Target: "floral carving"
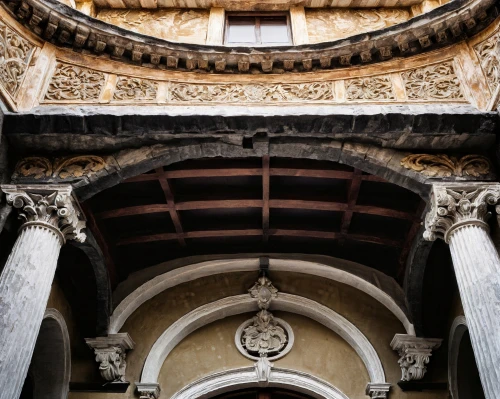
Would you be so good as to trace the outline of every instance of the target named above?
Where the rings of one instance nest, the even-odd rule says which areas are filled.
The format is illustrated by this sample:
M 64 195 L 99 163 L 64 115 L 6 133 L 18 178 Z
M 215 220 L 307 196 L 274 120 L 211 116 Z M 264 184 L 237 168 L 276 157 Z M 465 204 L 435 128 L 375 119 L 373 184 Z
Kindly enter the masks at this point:
M 287 342 L 287 336 L 284 329 L 278 325 L 277 321 L 271 313 L 264 309 L 262 309 L 252 320 L 252 324 L 243 329 L 242 342 L 243 347 L 251 354 L 259 357 L 277 354 L 284 348 Z
M 33 54 L 35 47 L 30 43 L 5 25 L 4 23 L 0 22 L 0 82 L 10 96 L 14 98 L 18 92 Z
M 66 239 L 71 239 L 81 242 L 85 242 L 86 236 L 81 230 L 85 227 L 85 222 L 80 210 L 71 197 L 70 191 L 53 189 L 45 186 L 41 189 L 37 187 L 22 189 L 16 186 L 3 186 L 2 189 L 6 194 L 8 203 L 19 210 L 19 216 L 22 221 L 24 226 L 36 224 L 48 227 L 60 233 L 62 241 Z
M 347 80 L 345 82 L 346 96 L 347 100 L 395 100 L 396 98 L 393 90 L 392 81 L 389 76 L 374 76 L 370 77 Z
M 401 74 L 405 87 L 407 96 L 409 100 L 465 100 L 461 90 L 459 80 L 455 73 L 454 67 L 452 62 L 445 62 L 443 63 L 406 71 Z
M 259 308 L 262 309 L 268 309 L 269 306 L 272 300 L 278 296 L 278 290 L 273 286 L 271 281 L 267 277 L 263 276 L 258 279 L 258 280 L 253 287 L 248 290 L 252 298 L 257 299 Z
M 53 161 L 43 157 L 31 157 L 25 158 L 18 162 L 13 175 L 13 179 L 27 177 L 31 177 L 35 179 L 50 178 L 64 179 L 73 178 L 77 178 L 90 175 L 98 172 L 106 167 L 106 163 L 102 157 L 91 155 L 76 156 L 60 158 Z
M 499 84 L 500 78 L 500 50 L 499 45 L 500 37 L 500 33 L 498 33 L 475 46 L 474 48 L 481 64 L 482 69 L 486 77 L 491 92 L 494 93 Z
M 469 176 L 478 177 L 490 173 L 490 163 L 487 157 L 479 155 L 467 155 L 459 158 L 442 154 L 413 154 L 405 157 L 401 161 L 401 165 L 408 169 L 421 173 L 426 176 L 433 177 L 445 177 L 456 176 L 460 177 Z
M 332 82 L 315 82 L 313 83 L 283 84 L 266 85 L 262 84 L 208 84 L 170 83 L 170 99 L 174 102 L 211 102 L 234 103 L 253 103 L 303 101 L 333 101 L 334 97 L 333 86 Z
M 85 101 L 98 99 L 105 83 L 105 77 L 104 73 L 73 65 L 58 63 L 54 74 L 50 82 L 45 96 L 45 100 L 62 101 L 68 101 L 81 100 Z
M 113 97 L 113 99 L 118 100 L 155 100 L 157 92 L 158 87 L 157 83 L 152 81 L 138 78 L 120 77 L 118 79 Z
M 486 222 L 490 215 L 488 211 L 488 205 L 496 205 L 500 198 L 500 185 L 496 184 L 483 184 L 478 186 L 472 184 L 467 187 L 455 184 L 456 185 L 437 184 L 433 186 L 432 207 L 426 217 L 425 224 L 426 230 L 424 233 L 424 238 L 429 241 L 433 241 L 440 237 L 448 243 L 450 235 L 457 227 L 462 226 L 464 221 L 468 221 L 469 224 L 474 224 L 488 229 L 489 228 Z

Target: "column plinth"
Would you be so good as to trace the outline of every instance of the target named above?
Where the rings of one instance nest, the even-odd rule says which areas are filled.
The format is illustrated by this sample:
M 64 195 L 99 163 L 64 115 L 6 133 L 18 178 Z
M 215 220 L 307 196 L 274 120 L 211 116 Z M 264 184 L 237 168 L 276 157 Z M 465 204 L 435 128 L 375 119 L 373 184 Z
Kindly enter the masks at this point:
M 0 388 L 0 399 L 15 399 L 19 398 L 26 377 L 49 296 L 60 250 L 66 239 L 85 240 L 85 235 L 79 231 L 84 226 L 79 209 L 71 196 L 71 186 L 2 186 L 2 191 L 7 194 L 7 202 L 20 210 L 20 217 L 24 222 L 20 229 L 19 235 L 0 277 Z
M 500 321 L 500 258 L 490 236 L 487 221 L 489 216 L 488 205 L 496 205 L 500 198 L 500 184 L 468 183 L 470 184 L 435 184 L 433 188 L 432 201 L 432 208 L 426 219 L 426 232 L 424 237 L 429 240 L 443 238 L 449 245 L 461 298 L 470 333 L 471 340 L 486 399 L 496 399 L 500 397 Z

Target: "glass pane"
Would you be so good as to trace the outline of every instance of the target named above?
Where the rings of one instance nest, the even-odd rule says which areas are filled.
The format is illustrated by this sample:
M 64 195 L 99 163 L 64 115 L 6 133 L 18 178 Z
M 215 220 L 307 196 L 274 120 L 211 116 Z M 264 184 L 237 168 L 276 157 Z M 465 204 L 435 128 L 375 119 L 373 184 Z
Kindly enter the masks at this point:
M 261 27 L 261 33 L 262 43 L 289 43 L 290 41 L 287 23 L 286 17 L 261 17 L 260 21 Z
M 228 17 L 228 28 L 227 43 L 256 43 L 255 18 L 235 17 Z

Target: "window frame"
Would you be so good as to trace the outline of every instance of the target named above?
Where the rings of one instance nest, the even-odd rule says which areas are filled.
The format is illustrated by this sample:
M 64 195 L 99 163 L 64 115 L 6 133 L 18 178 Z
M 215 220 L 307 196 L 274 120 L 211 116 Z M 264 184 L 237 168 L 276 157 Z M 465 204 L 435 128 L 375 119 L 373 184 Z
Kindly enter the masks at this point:
M 294 42 L 293 37 L 290 14 L 289 12 L 226 12 L 224 29 L 223 42 L 224 46 L 260 47 L 273 46 L 292 46 Z M 285 17 L 289 41 L 286 43 L 279 42 L 275 43 L 262 43 L 260 19 L 263 17 Z M 256 42 L 240 42 L 230 43 L 228 42 L 229 36 L 229 17 L 250 17 L 255 18 L 255 36 L 257 40 Z

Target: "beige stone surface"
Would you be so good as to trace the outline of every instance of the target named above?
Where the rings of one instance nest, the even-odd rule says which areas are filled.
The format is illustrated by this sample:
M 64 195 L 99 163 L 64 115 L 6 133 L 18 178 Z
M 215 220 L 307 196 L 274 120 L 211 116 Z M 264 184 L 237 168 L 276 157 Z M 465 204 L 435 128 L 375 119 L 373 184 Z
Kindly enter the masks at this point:
M 312 9 L 306 9 L 306 17 L 309 39 L 310 43 L 317 43 L 336 40 L 363 33 L 381 29 L 400 23 L 407 21 L 411 18 L 411 14 L 409 10 L 404 8 L 384 9 L 330 9 L 326 10 Z
M 143 10 L 115 10 L 106 9 L 98 11 L 96 18 L 101 20 L 135 32 L 175 42 L 201 44 L 205 44 L 208 28 L 209 10 L 179 9 Z

